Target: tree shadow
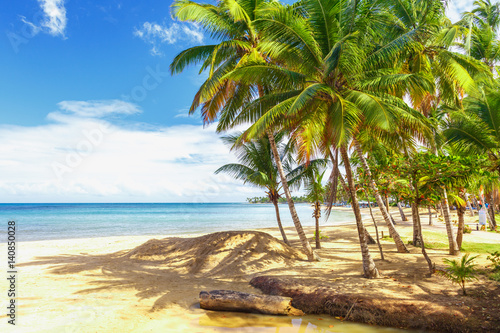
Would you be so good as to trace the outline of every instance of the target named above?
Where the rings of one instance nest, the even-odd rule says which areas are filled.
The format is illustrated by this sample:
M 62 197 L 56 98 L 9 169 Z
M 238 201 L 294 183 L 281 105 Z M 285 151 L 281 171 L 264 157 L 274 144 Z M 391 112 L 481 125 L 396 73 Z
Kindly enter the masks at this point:
M 191 239 L 169 238 L 162 240 L 151 240 L 131 250 L 125 250 L 112 253 L 92 255 L 88 254 L 65 254 L 53 256 L 41 256 L 30 262 L 17 265 L 21 266 L 47 266 L 48 273 L 58 275 L 83 274 L 94 278 L 87 287 L 76 292 L 76 294 L 86 294 L 125 289 L 136 290 L 135 296 L 140 300 L 157 297 L 151 309 L 153 311 L 165 308 L 173 302 L 188 307 L 197 301 L 199 292 L 205 288 L 228 289 L 254 289 L 248 285 L 249 277 L 265 272 L 270 263 L 280 265 L 276 270 L 288 267 L 292 268 L 296 262 L 304 261 L 299 255 L 284 256 L 280 249 L 283 244 L 273 244 L 277 247 L 264 252 L 259 248 L 263 239 L 254 239 L 263 236 L 259 233 L 233 246 L 225 238 L 212 244 Z M 190 244 L 182 245 L 187 239 Z

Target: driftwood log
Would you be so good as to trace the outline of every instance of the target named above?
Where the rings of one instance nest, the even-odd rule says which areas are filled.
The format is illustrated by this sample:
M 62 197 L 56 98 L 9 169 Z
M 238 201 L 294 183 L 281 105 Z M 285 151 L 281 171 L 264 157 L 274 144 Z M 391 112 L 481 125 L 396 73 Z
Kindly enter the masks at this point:
M 226 311 L 249 312 L 255 312 L 264 314 L 283 315 L 304 315 L 302 311 L 295 308 L 291 305 L 292 299 L 288 297 L 264 295 L 258 295 L 229 290 L 215 290 L 211 291 L 202 291 L 199 296 L 200 300 L 200 307 L 207 310 Z

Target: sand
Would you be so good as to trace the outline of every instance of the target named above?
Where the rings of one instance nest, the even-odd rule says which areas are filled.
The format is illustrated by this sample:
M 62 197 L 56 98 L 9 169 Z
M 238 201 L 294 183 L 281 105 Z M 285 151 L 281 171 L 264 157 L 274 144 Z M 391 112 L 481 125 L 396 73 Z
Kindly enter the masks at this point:
M 300 319 L 206 312 L 196 307 L 200 290 L 231 289 L 246 292 L 261 293 L 247 283 L 257 275 L 274 275 L 303 278 L 312 283 L 327 283 L 342 292 L 375 294 L 408 299 L 442 300 L 445 295 L 452 302 L 459 299 L 459 287 L 438 276 L 426 277 L 427 265 L 419 250 L 410 246 L 411 254 L 397 254 L 393 243 L 383 242 L 386 261 L 380 261 L 377 245 L 370 245 L 371 253 L 384 278 L 373 280 L 362 279 L 361 258 L 355 225 L 351 225 L 322 227 L 322 233 L 330 238 L 323 240 L 323 248 L 317 251 L 323 261 L 314 263 L 308 262 L 300 251 L 300 244 L 293 228 L 285 228 L 293 247 L 289 248 L 269 234 L 279 239 L 280 235 L 277 229 L 266 229 L 261 232 L 229 233 L 190 238 L 165 238 L 167 235 L 147 236 L 112 237 L 50 241 L 18 242 L 18 308 L 15 328 L 7 324 L 6 314 L 0 315 L 0 331 L 5 332 L 203 332 L 219 331 L 218 326 L 235 327 L 235 332 L 258 332 L 256 327 L 245 328 L 241 326 L 263 326 L 262 332 L 276 332 L 276 327 L 281 327 L 280 332 L 297 332 L 299 324 L 306 331 L 318 326 L 327 331 L 346 331 L 344 324 L 316 316 Z M 476 230 L 471 234 L 465 234 L 464 239 L 500 245 L 500 235 Z M 494 290 L 498 284 L 484 279 L 471 285 L 472 290 Z M 446 250 L 429 250 L 429 255 L 438 266 L 442 264 L 442 258 L 450 258 Z M 411 235 L 411 223 L 399 221 L 397 228 L 403 234 Z M 423 227 L 444 231 L 444 224 L 435 220 L 436 225 Z M 484 253 L 476 260 L 483 268 L 488 262 Z M 365 220 L 366 227 L 373 235 L 374 229 L 371 220 Z M 366 327 L 350 326 L 350 331 L 366 331 Z M 5 279 L 0 282 L 2 292 L 9 288 Z M 1 243 L 0 251 L 6 254 L 6 243 Z M 313 228 L 306 228 L 306 235 L 312 236 Z M 379 229 L 387 234 L 386 228 L 381 221 Z M 394 217 L 400 217 L 395 210 Z M 499 297 L 493 302 L 500 302 Z

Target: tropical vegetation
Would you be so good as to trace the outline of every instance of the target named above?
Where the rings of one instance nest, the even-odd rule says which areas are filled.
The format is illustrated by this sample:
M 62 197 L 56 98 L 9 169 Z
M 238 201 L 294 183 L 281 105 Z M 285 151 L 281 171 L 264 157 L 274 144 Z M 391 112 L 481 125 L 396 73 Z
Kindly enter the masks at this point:
M 449 255 L 460 254 L 465 224 L 463 218 L 467 209 L 489 202 L 489 227 L 495 230 L 500 170 L 500 43 L 498 37 L 500 22 L 500 5 L 486 0 L 474 1 L 474 10 L 462 14 L 460 21 L 452 22 L 445 14 L 445 2 L 438 0 L 365 1 L 355 0 L 302 0 L 289 5 L 269 0 L 219 0 L 212 4 L 203 4 L 185 0 L 176 0 L 172 6 L 172 16 L 178 20 L 196 23 L 206 31 L 214 43 L 191 47 L 178 54 L 169 66 L 173 75 L 195 64 L 207 77 L 193 98 L 190 113 L 200 112 L 204 123 L 217 123 L 217 132 L 231 132 L 236 126 L 246 128 L 241 134 L 230 136 L 226 140 L 238 155 L 241 163 L 222 167 L 217 172 L 226 172 L 243 181 L 266 189 L 269 200 L 276 208 L 278 225 L 280 221 L 277 205 L 281 196 L 285 197 L 303 249 L 309 260 L 318 258 L 305 235 L 295 208 L 292 192 L 300 184 L 306 188 L 308 199 L 315 204 L 316 235 L 318 235 L 321 203 L 327 204 L 327 217 L 333 204 L 342 198 L 349 200 L 355 217 L 365 277 L 374 278 L 380 276 L 369 249 L 358 198 L 363 197 L 375 200 L 398 252 L 407 254 L 408 248 L 399 233 L 389 210 L 389 201 L 412 206 L 413 236 L 412 245 L 420 247 L 432 274 L 435 266 L 427 254 L 420 216 L 420 208 L 441 212 L 446 228 Z M 313 161 L 330 159 L 331 171 L 326 182 L 325 171 L 311 167 Z M 457 236 L 452 225 L 450 206 L 457 207 L 459 220 Z M 300 166 L 302 181 L 292 174 L 291 163 Z M 470 266 L 472 259 L 464 256 L 465 261 L 455 267 Z M 286 142 L 287 155 L 282 149 L 282 142 Z
M 458 284 L 461 288 L 464 296 L 466 295 L 466 291 L 465 286 L 466 282 L 472 281 L 477 279 L 477 271 L 473 262 L 476 257 L 469 257 L 469 254 L 465 254 L 460 261 L 456 260 L 444 259 L 442 260 L 447 264 L 447 268 L 439 272 L 448 279 L 452 282 Z

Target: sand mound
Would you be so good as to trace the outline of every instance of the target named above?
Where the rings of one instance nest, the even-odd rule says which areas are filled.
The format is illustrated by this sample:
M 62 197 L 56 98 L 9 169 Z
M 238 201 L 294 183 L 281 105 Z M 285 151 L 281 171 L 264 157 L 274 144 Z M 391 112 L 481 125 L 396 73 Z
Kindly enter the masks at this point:
M 128 252 L 126 256 L 133 260 L 150 261 L 156 265 L 160 264 L 168 266 L 179 271 L 179 273 L 226 276 L 235 276 L 256 273 L 273 263 L 282 266 L 292 265 L 295 260 L 305 260 L 304 255 L 299 251 L 287 245 L 266 233 L 254 231 L 230 231 L 228 232 L 218 232 L 194 238 L 178 238 L 152 239 Z

